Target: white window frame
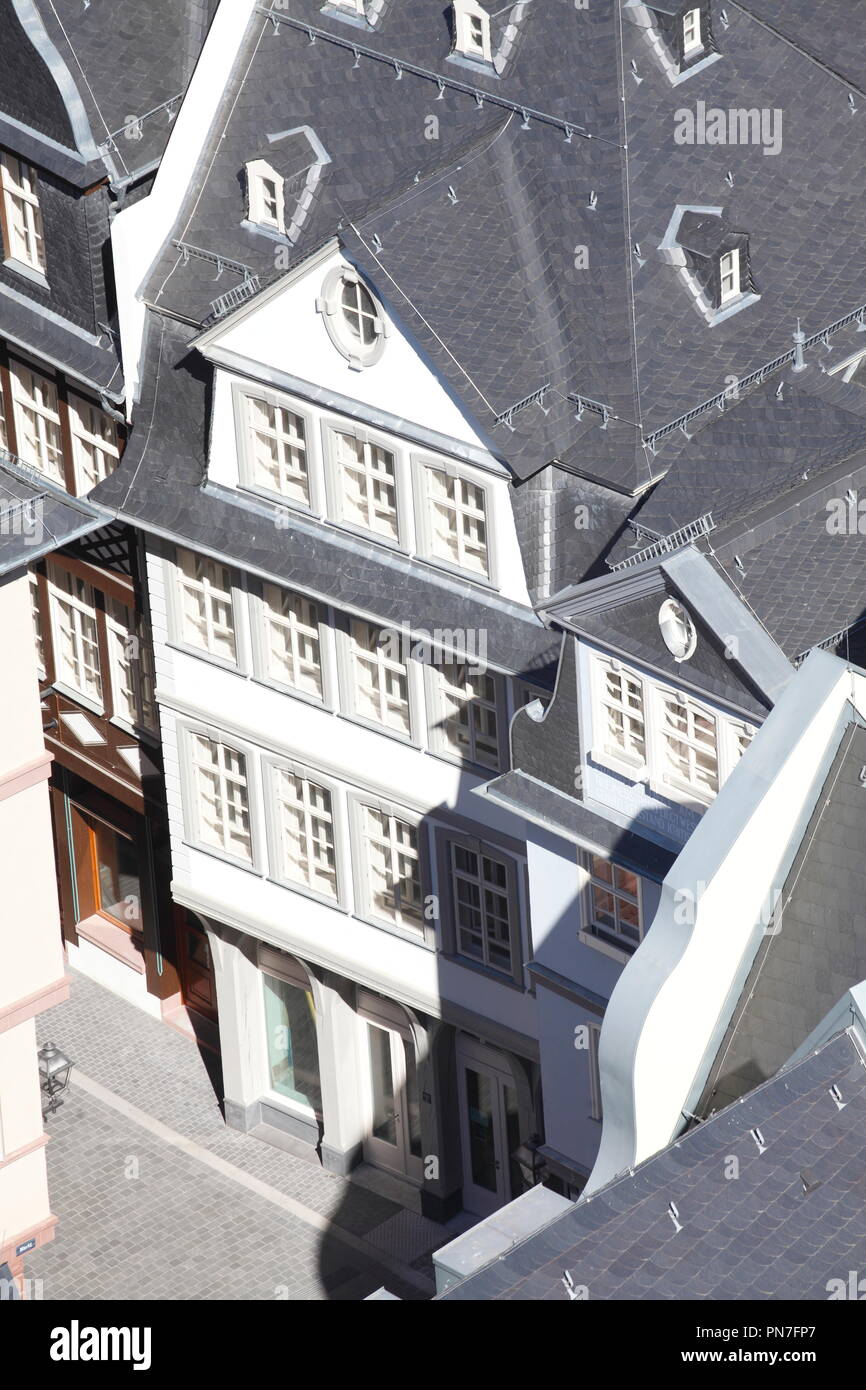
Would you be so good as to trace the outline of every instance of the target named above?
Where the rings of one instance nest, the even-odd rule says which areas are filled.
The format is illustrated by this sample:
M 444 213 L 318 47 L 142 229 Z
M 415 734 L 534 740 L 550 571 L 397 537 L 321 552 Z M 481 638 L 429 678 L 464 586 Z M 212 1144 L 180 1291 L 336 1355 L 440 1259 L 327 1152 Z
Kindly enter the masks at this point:
M 384 632 L 394 631 L 402 638 L 403 632 L 384 623 L 341 614 L 341 626 L 337 636 L 340 654 L 339 669 L 341 693 L 341 709 L 344 714 L 366 727 L 404 742 L 419 746 L 419 697 L 417 663 L 408 653 L 404 653 L 406 660 L 395 661 L 386 653 L 378 652 L 376 656 L 380 709 L 383 703 L 384 673 L 405 674 L 409 727 L 406 731 L 371 718 L 358 705 L 357 660 L 352 624 L 361 623 Z M 364 664 L 370 665 L 374 653 L 364 653 Z
M 701 10 L 699 6 L 686 11 L 682 21 L 683 51 L 684 57 L 688 58 L 695 53 L 703 50 L 705 46 L 703 39 Z
M 39 575 L 31 569 L 28 573 L 28 579 L 33 623 L 37 673 L 41 681 L 47 679 L 47 668 L 45 660 L 45 643 L 44 616 L 40 603 L 40 596 Z
M 253 671 L 255 679 L 314 705 L 334 708 L 332 692 L 334 684 L 331 645 L 331 612 L 328 606 L 288 586 L 262 581 L 257 592 L 251 594 L 253 621 L 252 625 Z M 319 693 L 296 684 L 288 683 L 270 670 L 270 645 L 269 626 L 273 623 L 288 630 L 294 668 L 303 663 L 301 644 L 306 634 L 306 624 L 298 622 L 292 612 L 288 618 L 281 615 L 274 617 L 270 597 L 283 594 L 303 605 L 311 605 L 317 615 L 318 665 L 320 689 Z
M 249 222 L 256 226 L 281 234 L 286 233 L 285 216 L 285 179 L 266 161 L 261 159 L 248 162 L 246 166 L 247 198 L 247 217 Z M 272 184 L 275 190 L 274 209 L 270 210 L 264 186 L 266 182 Z
M 322 1055 L 319 1002 L 314 981 L 301 962 L 286 953 L 260 944 L 257 956 L 259 976 L 267 975 L 281 983 L 287 984 L 312 995 L 316 1006 L 316 1033 L 321 1085 Z M 260 1043 L 260 1072 L 262 1092 L 281 1110 L 290 1112 L 312 1122 L 317 1122 L 320 1118 L 312 1108 L 288 1097 L 272 1088 L 270 1077 L 270 1063 L 267 1044 L 267 1022 L 263 981 L 258 990 L 260 1026 L 258 1032 Z
M 413 492 L 415 500 L 416 550 L 418 556 L 437 568 L 441 568 L 487 588 L 496 588 L 498 584 L 495 528 L 496 500 L 494 487 L 489 479 L 480 474 L 458 466 L 448 458 L 426 455 L 412 455 Z M 431 472 L 441 473 L 455 483 L 455 492 L 468 486 L 482 492 L 485 535 L 485 552 L 486 568 L 482 571 L 451 560 L 446 556 L 436 553 L 434 547 L 433 499 L 429 485 Z M 462 557 L 465 543 L 459 523 L 464 514 L 470 514 L 470 510 L 462 500 L 455 500 L 453 509 L 457 527 L 457 546 Z
M 595 656 L 592 661 L 593 698 L 592 759 L 635 782 L 644 781 L 647 775 L 649 750 L 649 713 L 646 681 L 643 675 L 613 657 Z M 609 670 L 623 682 L 632 682 L 640 690 L 643 725 L 643 755 L 626 747 L 618 750 L 607 745 L 608 708 L 621 709 L 626 726 L 637 718 L 623 702 L 615 701 L 608 695 L 606 681 Z M 634 741 L 627 738 L 628 745 Z
M 186 843 L 196 850 L 216 857 L 245 870 L 258 874 L 262 873 L 261 856 L 264 839 L 261 826 L 256 758 L 253 749 L 244 742 L 203 724 L 184 723 L 177 725 L 180 753 L 182 800 Z M 227 751 L 244 759 L 244 778 L 246 786 L 246 806 L 249 822 L 250 857 L 238 855 L 225 848 L 226 837 L 223 833 L 222 845 L 211 843 L 203 835 L 198 765 L 196 761 L 196 742 L 200 738 L 219 747 L 219 792 L 222 797 L 228 776 L 224 755 Z M 228 823 L 224 812 L 221 816 L 223 827 Z
M 0 151 L 0 184 L 4 205 L 4 218 L 10 244 L 5 247 L 4 265 L 21 270 L 45 285 L 46 257 L 43 218 L 38 193 L 37 175 L 32 166 L 5 151 Z
M 170 562 L 167 586 L 170 595 L 169 610 L 171 644 L 191 654 L 230 670 L 243 671 L 245 667 L 245 634 L 243 630 L 243 592 L 236 573 L 231 567 L 187 547 L 177 546 Z M 202 593 L 205 601 L 205 624 L 209 642 L 215 627 L 212 604 L 228 596 L 230 602 L 232 631 L 234 639 L 234 659 L 190 641 L 185 631 L 184 590 L 186 585 Z M 188 577 L 183 568 L 183 554 L 217 570 L 226 570 L 229 574 L 229 588 L 225 590 L 212 583 L 208 574 L 201 580 Z
M 407 494 L 409 487 L 405 457 L 397 442 L 347 419 L 340 420 L 329 417 L 322 421 L 329 519 L 336 525 L 364 538 L 394 550 L 408 551 L 410 547 L 409 512 L 407 505 Z M 364 473 L 371 487 L 377 479 L 368 450 L 379 449 L 393 457 L 394 514 L 396 526 L 396 536 L 373 530 L 347 515 L 344 470 L 346 466 L 339 453 L 339 435 L 352 440 L 364 450 Z
M 424 916 L 429 888 L 429 865 L 426 827 L 422 816 L 400 805 L 358 792 L 350 796 L 350 820 L 353 851 L 352 858 L 355 892 L 355 915 L 360 919 L 421 945 L 435 949 L 435 925 Z M 395 917 L 378 912 L 373 902 L 373 885 L 369 849 L 367 810 L 388 818 L 391 861 L 399 849 L 390 833 L 394 821 L 410 826 L 415 834 L 421 906 L 421 921 L 399 914 Z
M 341 790 L 338 783 L 303 764 L 267 755 L 263 760 L 263 769 L 267 815 L 267 831 L 269 854 L 269 877 L 281 886 L 332 907 L 346 910 L 347 898 L 343 857 L 343 815 Z M 313 841 L 312 828 L 316 813 L 309 795 L 311 788 L 318 788 L 328 796 L 330 803 L 329 813 L 334 861 L 334 893 L 330 893 L 304 878 L 290 876 L 283 868 L 283 829 L 280 783 L 282 775 L 294 778 L 301 783 L 304 830 L 308 850 Z
M 283 507 L 309 514 L 322 515 L 322 494 L 315 422 L 307 407 L 295 398 L 267 387 L 235 382 L 232 387 L 233 410 L 238 460 L 238 474 L 240 486 L 245 490 L 279 503 Z M 307 499 L 303 500 L 270 487 L 256 477 L 256 469 L 251 436 L 253 428 L 250 412 L 250 401 L 262 401 L 270 408 L 296 416 L 303 426 L 306 469 Z M 282 457 L 279 467 L 282 475 Z
M 106 594 L 106 628 L 113 711 L 112 721 L 133 733 L 140 729 L 157 734 L 159 726 L 154 690 L 154 675 L 150 665 L 150 648 L 146 625 L 131 604 Z M 120 702 L 119 693 L 124 682 L 124 673 L 128 673 L 134 705 L 134 717 L 131 721 L 119 709 Z M 116 617 L 115 607 L 125 609 L 132 621 L 131 625 Z M 126 657 L 125 648 L 130 640 L 137 643 L 138 655 Z M 118 646 L 124 648 L 124 659 L 119 655 Z
M 64 454 L 60 412 L 59 392 L 56 382 L 17 358 L 11 358 L 9 368 L 18 456 L 27 464 L 61 488 L 65 489 Z M 25 417 L 27 412 L 33 415 L 36 440 L 36 456 L 24 452 L 24 439 L 29 430 Z M 56 429 L 57 445 L 50 447 L 48 441 L 51 427 Z M 56 449 L 57 458 L 52 460 L 49 455 L 51 449 Z
M 77 497 L 85 495 L 113 472 L 119 464 L 120 451 L 117 427 L 111 416 L 87 399 L 73 392 L 68 393 L 69 420 L 72 439 L 74 473 Z M 85 466 L 92 462 L 96 481 L 88 482 L 85 476 Z M 109 437 L 105 437 L 103 430 L 107 430 Z
M 491 40 L 490 14 L 472 0 L 454 0 L 452 7 L 452 18 L 454 34 L 453 53 L 476 62 L 492 63 L 493 59 Z
M 505 770 L 508 759 L 508 716 L 504 678 L 489 669 L 477 678 L 470 673 L 469 664 L 445 658 L 440 652 L 426 665 L 429 723 L 429 738 L 431 751 L 456 764 L 481 769 L 486 776 Z M 463 754 L 452 744 L 447 735 L 448 708 L 445 684 L 450 684 L 450 674 L 453 667 L 463 669 L 469 681 L 489 679 L 493 682 L 494 698 L 492 702 L 483 697 L 473 696 L 469 702 L 469 749 Z M 477 701 L 484 707 L 492 706 L 495 712 L 497 753 L 495 761 L 476 756 L 477 734 L 474 715 Z
M 719 259 L 720 307 L 723 307 L 742 295 L 741 276 L 741 253 L 740 248 L 736 247 L 731 250 L 722 254 Z M 729 287 L 726 288 L 725 280 L 729 280 Z M 726 270 L 726 262 L 730 263 Z
M 654 687 L 652 698 L 651 731 L 653 746 L 651 788 L 664 797 L 703 808 L 711 804 L 724 783 L 725 775 L 723 764 L 723 741 L 720 728 L 721 720 L 719 713 L 683 691 L 659 684 Z M 668 738 L 666 732 L 666 705 L 673 701 L 685 709 L 688 726 L 686 732 L 678 741 L 683 742 L 689 751 L 690 762 L 696 766 L 701 741 L 692 731 L 693 720 L 698 717 L 712 722 L 714 736 L 717 786 L 715 790 L 708 788 L 699 780 L 680 776 L 668 751 Z
M 71 571 L 56 565 L 49 560 L 47 570 L 50 624 L 54 657 L 55 686 L 94 713 L 103 714 L 105 709 L 105 684 L 108 674 L 103 670 L 99 642 L 99 611 L 95 602 L 96 590 L 88 581 L 82 580 Z M 68 610 L 68 622 L 77 654 L 73 657 L 73 668 L 69 668 L 64 662 L 61 632 L 61 609 Z M 72 581 L 83 584 L 90 598 L 81 598 L 67 591 L 62 581 L 62 575 L 68 575 Z M 97 694 L 84 683 L 78 684 L 78 674 L 81 669 L 97 672 Z M 88 666 L 83 651 L 85 643 L 95 646 L 97 664 Z M 94 635 L 88 638 L 84 628 L 84 621 L 92 622 Z
M 351 266 L 342 264 L 329 271 L 324 280 L 321 293 L 316 300 L 316 311 L 321 314 L 326 332 L 332 344 L 353 370 L 359 371 L 372 366 L 379 362 L 384 352 L 387 339 L 390 335 L 390 325 L 384 310 L 369 283 Z M 343 309 L 343 291 L 345 286 L 361 286 L 371 300 L 374 312 L 374 340 L 367 344 L 354 334 L 346 320 Z
M 666 741 L 663 732 L 664 702 L 669 699 L 680 700 L 700 715 L 713 721 L 715 725 L 719 791 L 742 757 L 738 739 L 740 732 L 750 731 L 752 739 L 760 727 L 737 715 L 717 708 L 695 696 L 602 653 L 592 653 L 590 675 L 592 694 L 592 760 L 635 783 L 645 782 L 651 791 L 667 800 L 701 811 L 713 802 L 718 793 L 670 775 Z M 643 763 L 630 763 L 623 755 L 609 752 L 605 746 L 603 734 L 604 726 L 605 670 L 610 667 L 618 668 L 641 687 L 643 694 L 644 729 L 646 757 Z

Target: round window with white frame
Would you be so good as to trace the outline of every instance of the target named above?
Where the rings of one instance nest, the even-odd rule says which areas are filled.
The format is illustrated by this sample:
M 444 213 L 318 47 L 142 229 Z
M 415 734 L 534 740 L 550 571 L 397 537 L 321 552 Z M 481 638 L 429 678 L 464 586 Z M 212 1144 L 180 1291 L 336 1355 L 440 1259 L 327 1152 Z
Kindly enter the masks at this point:
M 359 370 L 380 361 L 389 331 L 384 311 L 357 271 L 349 267 L 337 267 L 327 274 L 316 308 L 323 316 L 324 325 L 333 344 L 352 367 Z
M 697 633 L 694 623 L 683 605 L 673 599 L 667 599 L 660 607 L 658 618 L 662 636 L 666 646 L 677 662 L 688 660 L 694 653 L 697 643 Z

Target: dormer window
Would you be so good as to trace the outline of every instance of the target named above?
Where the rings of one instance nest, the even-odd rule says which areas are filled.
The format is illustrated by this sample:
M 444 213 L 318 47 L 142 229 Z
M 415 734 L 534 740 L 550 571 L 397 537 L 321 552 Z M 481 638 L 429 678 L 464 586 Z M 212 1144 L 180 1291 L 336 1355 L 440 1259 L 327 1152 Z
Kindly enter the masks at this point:
M 329 7 L 345 11 L 362 19 L 366 17 L 364 0 L 328 0 Z
M 683 18 L 683 48 L 684 56 L 689 57 L 703 48 L 703 43 L 701 29 L 701 10 L 696 7 L 687 11 Z
M 272 167 L 262 160 L 255 160 L 246 165 L 248 205 L 247 216 L 251 223 L 281 233 L 285 233 L 285 213 L 284 180 Z
M 474 0 L 455 0 L 452 9 L 453 31 L 453 53 L 468 58 L 487 63 L 492 62 L 490 15 Z
M 11 268 L 34 272 L 41 277 L 46 269 L 43 220 L 38 196 L 36 175 L 33 167 L 4 152 L 0 156 L 0 187 L 2 191 L 0 214 L 5 262 Z
M 695 306 L 711 326 L 757 301 L 760 295 L 752 269 L 749 234 L 733 226 L 720 207 L 692 207 L 679 205 L 676 209 L 659 248 L 663 260 L 680 270 Z
M 720 302 L 722 306 L 741 294 L 740 276 L 740 250 L 736 248 L 725 253 L 720 257 L 719 266 L 720 288 Z

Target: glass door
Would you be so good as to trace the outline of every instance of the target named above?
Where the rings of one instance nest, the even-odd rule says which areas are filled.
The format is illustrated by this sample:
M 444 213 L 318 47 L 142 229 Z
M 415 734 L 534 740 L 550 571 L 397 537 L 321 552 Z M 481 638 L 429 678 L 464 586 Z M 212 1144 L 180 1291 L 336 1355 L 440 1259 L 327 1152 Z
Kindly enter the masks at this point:
M 481 1216 L 488 1215 L 525 1190 L 520 1168 L 513 1156 L 520 1144 L 517 1094 L 512 1078 L 498 1054 L 468 1040 L 457 1048 L 464 1177 L 463 1200 L 465 1208 Z
M 368 1136 L 365 1142 L 365 1157 L 371 1162 L 419 1182 L 423 1175 L 419 1093 L 414 1045 L 410 1034 L 365 1019 L 363 1026 L 366 1032 L 366 1053 L 369 1109 Z

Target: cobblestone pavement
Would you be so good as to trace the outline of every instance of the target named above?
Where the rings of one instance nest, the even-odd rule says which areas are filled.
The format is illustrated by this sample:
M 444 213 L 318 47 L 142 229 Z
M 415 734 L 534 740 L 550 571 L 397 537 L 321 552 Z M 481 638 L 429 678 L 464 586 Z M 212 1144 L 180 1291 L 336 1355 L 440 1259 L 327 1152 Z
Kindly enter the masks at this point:
M 196 1044 L 78 973 L 70 972 L 71 998 L 40 1019 L 40 1041 L 50 1037 L 76 1062 L 66 1103 L 49 1121 L 48 1167 L 52 1209 L 60 1220 L 55 1239 L 28 1258 L 26 1275 L 42 1282 L 43 1299 L 358 1299 L 382 1285 L 403 1299 L 420 1299 L 433 1294 L 431 1250 L 453 1238 L 456 1230 L 430 1223 L 413 1210 L 413 1190 L 365 1168 L 350 1180 L 326 1173 L 315 1161 L 226 1128 L 221 1115 L 218 1061 Z

